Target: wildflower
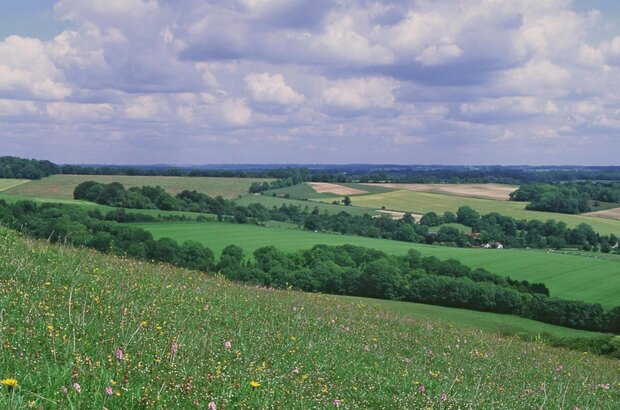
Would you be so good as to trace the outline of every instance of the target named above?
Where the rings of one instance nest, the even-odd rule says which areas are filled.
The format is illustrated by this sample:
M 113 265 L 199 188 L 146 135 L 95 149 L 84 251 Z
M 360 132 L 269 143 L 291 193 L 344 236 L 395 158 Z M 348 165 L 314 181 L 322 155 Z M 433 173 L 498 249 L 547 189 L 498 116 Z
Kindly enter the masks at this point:
M 300 371 L 298 367 L 295 367 L 292 371 L 293 373 L 298 374 L 299 374 Z
M 601 389 L 608 390 L 610 389 L 610 384 L 608 383 L 604 384 L 599 384 L 599 386 Z
M 68 390 L 66 386 L 61 386 L 60 391 L 60 392 L 64 394 L 68 394 Z
M 105 386 L 105 394 L 109 396 L 111 396 L 113 394 L 113 390 L 111 386 L 107 386 L 106 388 Z
M 252 388 L 256 388 L 260 387 L 261 384 L 258 382 L 254 380 L 253 379 L 250 383 L 250 386 L 251 384 Z
M 334 399 L 336 400 L 333 400 L 332 404 L 336 407 L 340 407 L 342 403 L 342 401 L 338 399 Z
M 7 387 L 10 393 L 16 386 L 17 388 L 18 384 L 18 383 L 16 379 L 14 378 L 6 378 L 1 380 L 1 384 Z
M 211 401 L 208 405 L 208 410 L 215 410 L 217 409 L 216 406 L 215 402 Z
M 556 372 L 560 372 L 564 367 L 561 363 L 560 365 L 558 365 L 555 369 Z
M 447 394 L 444 392 L 443 392 L 440 399 L 442 402 L 447 400 Z
M 172 354 L 176 354 L 178 350 L 178 345 L 177 343 L 173 341 L 171 345 L 171 350 Z
M 119 359 L 119 361 L 123 359 L 123 354 L 124 356 L 123 350 L 120 348 L 118 348 L 115 353 L 115 356 L 118 361 Z
M 76 383 L 72 383 L 74 384 L 72 386 L 77 393 L 81 393 L 81 388 L 80 384 Z
M 425 386 L 422 384 L 421 384 L 418 389 L 420 393 L 424 393 L 425 391 Z
M 227 349 L 231 349 L 232 347 L 232 343 L 229 341 L 225 341 L 224 344 L 224 348 Z

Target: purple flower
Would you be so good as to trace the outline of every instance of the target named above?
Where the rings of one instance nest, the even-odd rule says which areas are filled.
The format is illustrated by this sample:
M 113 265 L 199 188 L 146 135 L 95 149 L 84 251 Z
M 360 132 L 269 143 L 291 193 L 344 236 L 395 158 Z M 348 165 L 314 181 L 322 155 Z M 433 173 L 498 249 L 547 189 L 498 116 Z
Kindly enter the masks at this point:
M 60 389 L 60 391 L 64 394 L 68 394 L 68 388 L 66 386 L 62 386 Z
M 342 403 L 341 400 L 336 399 L 334 400 L 333 400 L 332 404 L 336 407 L 340 407 Z
M 208 410 L 215 410 L 217 409 L 216 406 L 215 402 L 211 401 L 208 405 Z
M 73 386 L 73 388 L 77 393 L 81 393 L 81 388 L 80 384 L 76 383 L 73 383 L 72 388 Z
M 109 396 L 111 396 L 113 394 L 113 390 L 111 386 L 106 386 L 104 390 L 105 390 L 105 394 Z
M 425 386 L 422 384 L 421 384 L 418 389 L 420 393 L 424 393 L 425 391 Z
M 560 365 L 558 365 L 555 369 L 556 372 L 560 372 L 564 367 L 561 363 Z
M 227 349 L 231 349 L 232 347 L 232 343 L 229 341 L 225 341 L 224 344 L 224 348 Z
M 172 354 L 176 354 L 178 350 L 178 345 L 177 343 L 173 341 L 171 344 L 171 350 Z
M 444 392 L 443 392 L 440 399 L 442 402 L 447 400 L 447 394 Z
M 122 360 L 124 355 L 122 349 L 120 348 L 118 348 L 115 353 L 115 356 L 118 361 Z

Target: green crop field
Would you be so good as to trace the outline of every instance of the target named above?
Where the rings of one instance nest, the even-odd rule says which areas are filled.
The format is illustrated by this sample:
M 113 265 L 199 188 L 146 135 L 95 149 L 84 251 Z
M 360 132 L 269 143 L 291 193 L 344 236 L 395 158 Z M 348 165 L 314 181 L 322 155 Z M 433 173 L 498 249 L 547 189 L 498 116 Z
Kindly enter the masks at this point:
M 0 178 L 0 192 L 3 191 L 10 189 L 15 187 L 29 182 L 31 180 L 23 179 L 4 179 Z
M 494 273 L 532 282 L 543 282 L 548 286 L 553 296 L 569 299 L 600 303 L 607 307 L 612 307 L 620 304 L 620 262 L 616 260 L 590 258 L 544 251 L 508 249 L 499 250 L 491 249 L 471 249 L 424 245 L 379 239 L 280 228 L 218 223 L 148 223 L 144 224 L 131 224 L 152 232 L 155 237 L 168 237 L 181 242 L 191 239 L 198 241 L 211 248 L 218 256 L 226 245 L 235 244 L 243 248 L 247 255 L 263 246 L 272 245 L 285 251 L 307 249 L 318 243 L 333 245 L 353 244 L 381 250 L 387 253 L 402 255 L 410 249 L 416 249 L 426 256 L 435 256 L 441 259 L 454 258 L 473 268 L 482 267 Z
M 616 409 L 620 400 L 619 361 L 443 324 L 396 313 L 364 303 L 351 303 L 325 296 L 236 285 L 219 278 L 175 268 L 102 255 L 92 251 L 74 250 L 20 238 L 17 234 L 0 228 L 0 305 L 2 309 L 2 347 L 0 351 L 0 409 L 36 408 L 57 409 L 80 408 L 237 408 L 244 409 L 273 408 L 291 409 L 314 408 L 377 409 L 386 408 L 461 408 L 518 409 L 549 408 Z
M 253 181 L 272 181 L 268 179 L 242 178 L 196 177 L 137 176 L 84 175 L 53 175 L 39 180 L 35 180 L 5 191 L 8 194 L 59 199 L 73 199 L 73 189 L 82 182 L 91 180 L 103 183 L 120 182 L 127 188 L 147 185 L 154 186 L 159 185 L 171 194 L 176 194 L 184 190 L 195 190 L 214 197 L 218 195 L 228 199 L 233 199 L 248 192 L 249 187 Z
M 433 193 L 399 190 L 380 194 L 356 196 L 352 198 L 352 205 L 361 207 L 378 209 L 384 206 L 389 210 L 418 213 L 424 213 L 432 211 L 439 213 L 447 211 L 456 212 L 459 207 L 466 205 L 471 207 L 482 214 L 494 212 L 520 219 L 535 219 L 542 220 L 553 219 L 564 222 L 572 228 L 580 223 L 586 223 L 592 226 L 596 232 L 603 234 L 613 233 L 620 236 L 620 221 L 609 220 L 579 215 L 572 215 L 524 210 L 525 203 L 521 202 L 489 200 Z
M 327 211 L 328 213 L 333 214 L 343 211 L 353 215 L 359 215 L 368 214 L 372 215 L 376 214 L 376 210 L 372 208 L 357 207 L 338 205 L 327 203 L 310 201 L 306 201 L 289 198 L 275 197 L 267 195 L 247 195 L 240 198 L 235 202 L 239 205 L 246 206 L 252 203 L 259 203 L 270 209 L 275 206 L 279 207 L 284 204 L 300 206 L 302 209 L 307 206 L 311 212 L 314 207 L 318 207 L 321 212 Z

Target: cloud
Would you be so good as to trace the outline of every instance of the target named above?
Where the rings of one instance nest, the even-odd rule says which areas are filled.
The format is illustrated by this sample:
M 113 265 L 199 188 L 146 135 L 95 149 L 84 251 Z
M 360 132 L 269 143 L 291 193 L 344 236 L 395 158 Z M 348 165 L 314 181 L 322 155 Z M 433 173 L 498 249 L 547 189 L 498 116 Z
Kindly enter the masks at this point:
M 132 153 L 146 161 L 171 162 L 166 155 L 178 155 L 179 162 L 276 162 L 446 162 L 516 161 L 506 156 L 493 156 L 490 146 L 510 143 L 521 162 L 536 161 L 567 162 L 563 159 L 618 162 L 610 153 L 620 150 L 617 126 L 620 120 L 620 33 L 603 9 L 580 12 L 570 0 L 472 0 L 467 2 L 338 0 L 189 0 L 181 2 L 166 0 L 58 0 L 53 11 L 69 27 L 49 41 L 15 35 L 0 40 L 0 151 L 24 152 L 65 162 L 84 162 L 83 157 L 98 162 L 130 161 Z M 593 134 L 606 144 L 584 144 Z M 547 141 L 562 141 L 555 154 Z M 302 148 L 331 146 L 332 150 Z
M 244 79 L 247 88 L 254 100 L 261 102 L 275 103 L 285 105 L 292 105 L 301 103 L 305 98 L 285 83 L 284 77 L 280 74 L 258 73 L 253 73 L 246 76 Z
M 336 81 L 323 92 L 323 101 L 327 106 L 349 110 L 359 110 L 376 107 L 377 108 L 388 108 L 393 106 L 394 102 L 394 98 L 393 91 L 397 88 L 398 83 L 392 79 L 377 77 L 369 77 L 365 78 L 355 78 L 347 80 Z

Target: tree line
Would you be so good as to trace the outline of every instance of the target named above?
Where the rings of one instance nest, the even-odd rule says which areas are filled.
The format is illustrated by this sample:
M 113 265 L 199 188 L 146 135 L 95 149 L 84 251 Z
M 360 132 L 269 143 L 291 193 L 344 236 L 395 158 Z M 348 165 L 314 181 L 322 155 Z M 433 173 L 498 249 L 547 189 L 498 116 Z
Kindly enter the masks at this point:
M 595 182 L 588 181 L 586 182 L 548 183 L 538 183 L 522 185 L 515 191 L 510 194 L 510 199 L 514 201 L 531 201 L 525 209 L 532 210 L 573 214 L 588 212 L 592 210 L 591 204 L 597 205 L 597 202 L 620 203 L 620 183 L 614 182 Z

